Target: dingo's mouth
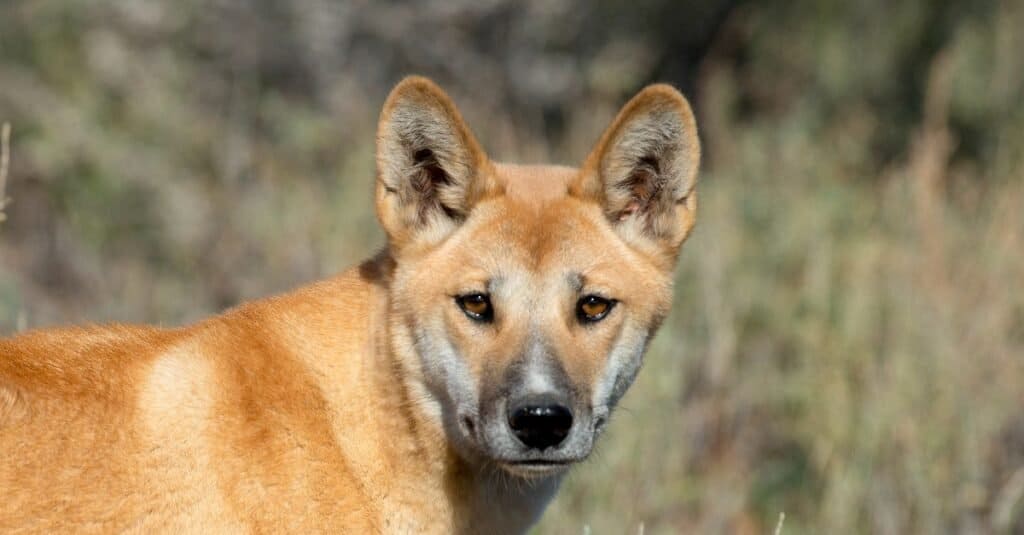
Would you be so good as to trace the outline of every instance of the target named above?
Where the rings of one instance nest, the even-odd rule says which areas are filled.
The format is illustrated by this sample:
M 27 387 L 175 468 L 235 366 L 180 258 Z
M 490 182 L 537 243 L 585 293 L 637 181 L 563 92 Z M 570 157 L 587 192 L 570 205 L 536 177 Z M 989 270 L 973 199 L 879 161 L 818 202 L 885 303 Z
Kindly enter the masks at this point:
M 517 466 L 559 466 L 572 464 L 573 461 L 540 460 L 525 460 L 523 461 L 517 461 L 507 462 L 506 464 Z
M 566 470 L 577 461 L 573 460 L 556 460 L 534 459 L 529 460 L 503 461 L 499 463 L 505 470 L 513 474 L 525 477 L 539 477 L 552 475 Z

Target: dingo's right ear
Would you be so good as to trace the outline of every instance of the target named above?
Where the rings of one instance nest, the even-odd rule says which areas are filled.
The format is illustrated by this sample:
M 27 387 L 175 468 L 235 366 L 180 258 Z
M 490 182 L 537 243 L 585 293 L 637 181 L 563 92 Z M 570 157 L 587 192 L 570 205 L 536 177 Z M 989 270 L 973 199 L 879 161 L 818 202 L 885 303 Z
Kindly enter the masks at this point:
M 570 188 L 573 195 L 599 202 L 618 234 L 629 244 L 674 261 L 680 246 L 692 229 L 696 215 L 696 183 L 700 157 L 700 147 L 694 118 L 688 102 L 676 89 L 664 84 L 657 84 L 645 88 L 626 104 L 602 137 L 584 165 L 579 180 Z
M 384 105 L 378 127 L 376 156 L 377 170 L 376 205 L 378 217 L 392 245 L 399 247 L 413 240 L 432 243 L 440 240 L 453 230 L 467 215 L 473 204 L 488 192 L 486 185 L 490 179 L 489 164 L 487 158 L 449 97 L 433 82 L 423 77 L 411 76 L 401 81 L 392 91 Z

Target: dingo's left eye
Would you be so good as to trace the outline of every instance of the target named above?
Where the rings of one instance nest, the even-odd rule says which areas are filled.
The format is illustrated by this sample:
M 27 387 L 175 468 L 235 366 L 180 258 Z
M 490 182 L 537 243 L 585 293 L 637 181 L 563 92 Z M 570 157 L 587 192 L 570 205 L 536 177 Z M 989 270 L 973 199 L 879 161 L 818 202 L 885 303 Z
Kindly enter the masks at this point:
M 468 294 L 456 297 L 456 301 L 459 306 L 468 317 L 474 320 L 484 322 L 490 322 L 493 318 L 493 310 L 488 295 L 484 294 Z
M 580 299 L 577 304 L 577 316 L 581 322 L 594 322 L 599 321 L 605 318 L 614 306 L 615 301 L 594 295 L 588 295 Z

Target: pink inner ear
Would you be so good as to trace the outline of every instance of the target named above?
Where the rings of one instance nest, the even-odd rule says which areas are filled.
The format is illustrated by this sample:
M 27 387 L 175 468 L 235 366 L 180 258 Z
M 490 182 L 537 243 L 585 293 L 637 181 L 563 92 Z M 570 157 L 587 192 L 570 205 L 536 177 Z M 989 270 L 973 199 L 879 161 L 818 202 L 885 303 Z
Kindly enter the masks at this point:
M 633 214 L 639 210 L 639 203 L 636 201 L 631 201 L 619 214 L 619 221 L 623 221 Z

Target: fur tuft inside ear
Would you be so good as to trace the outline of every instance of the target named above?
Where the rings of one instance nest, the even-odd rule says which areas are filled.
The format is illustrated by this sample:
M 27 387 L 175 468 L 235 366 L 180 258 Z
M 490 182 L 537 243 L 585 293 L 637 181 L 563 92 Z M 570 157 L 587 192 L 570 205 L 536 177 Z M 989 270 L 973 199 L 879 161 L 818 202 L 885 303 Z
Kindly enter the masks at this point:
M 377 205 L 378 217 L 392 241 L 401 243 L 418 236 L 442 237 L 464 219 L 485 190 L 488 160 L 451 100 L 439 87 L 426 78 L 413 76 L 405 79 L 394 88 L 385 103 L 378 126 L 376 159 L 378 171 Z
M 700 149 L 694 117 L 686 99 L 671 86 L 659 84 L 647 87 L 628 102 L 604 134 L 584 164 L 579 180 L 570 190 L 576 196 L 598 201 L 610 221 L 623 238 L 632 244 L 646 249 L 652 247 L 674 256 L 692 228 L 695 219 L 696 197 L 695 187 L 700 157 Z

